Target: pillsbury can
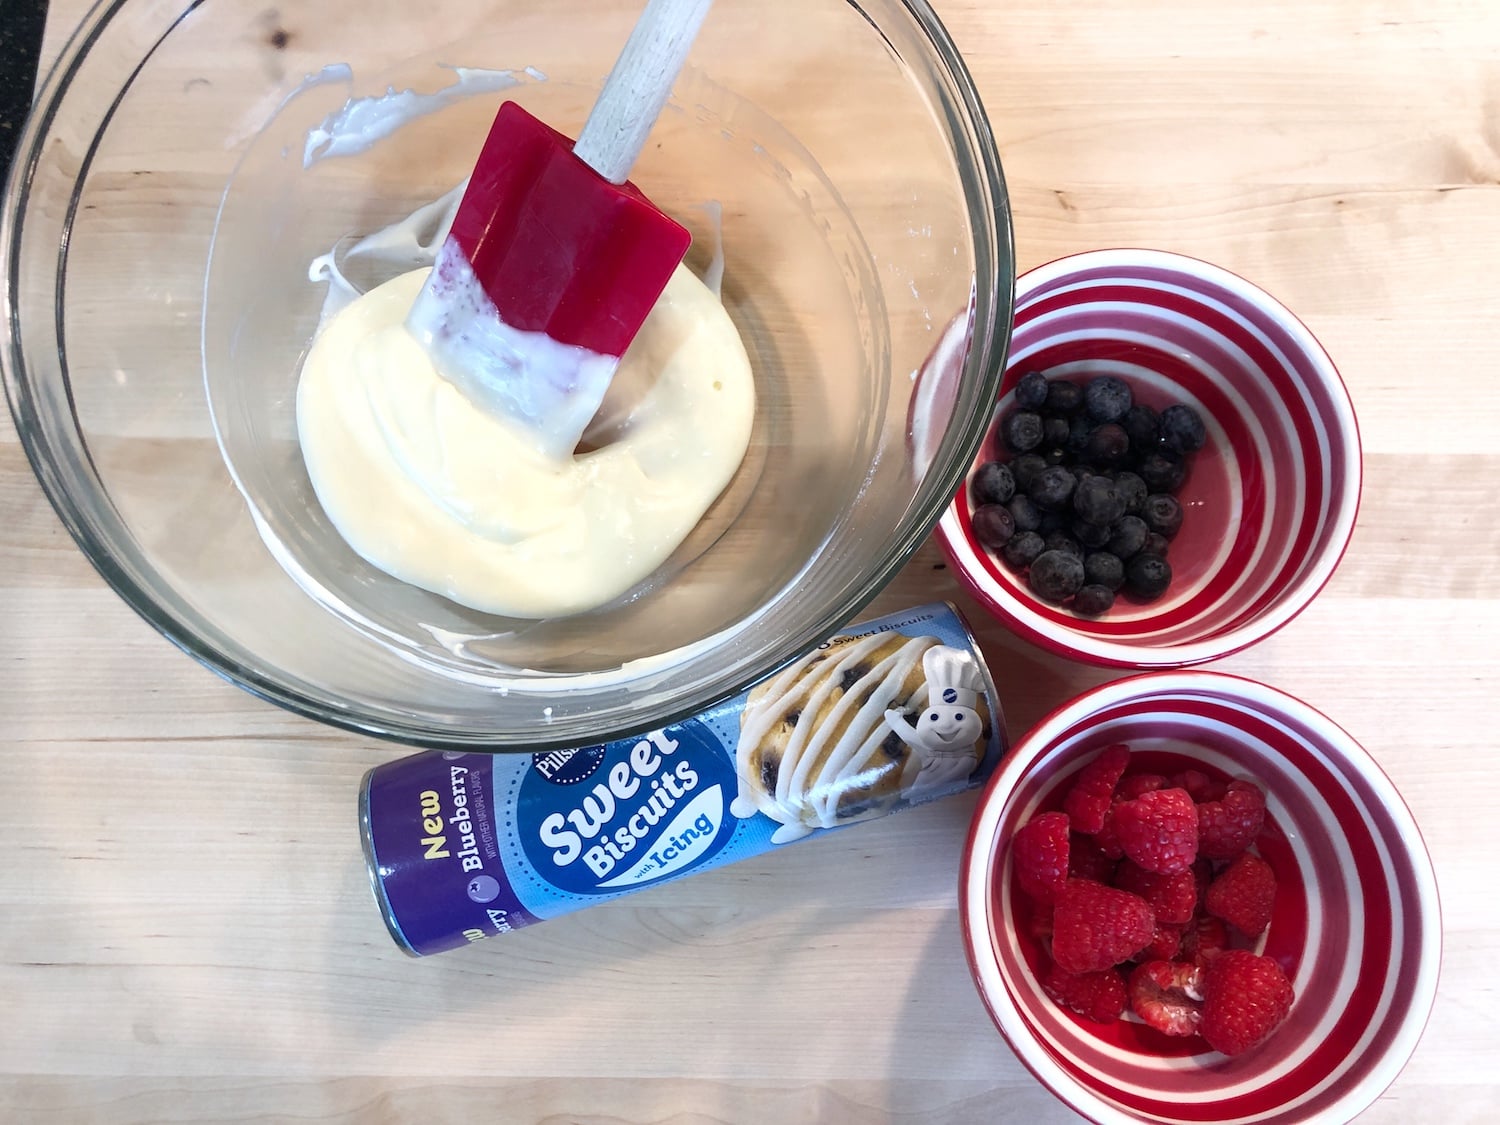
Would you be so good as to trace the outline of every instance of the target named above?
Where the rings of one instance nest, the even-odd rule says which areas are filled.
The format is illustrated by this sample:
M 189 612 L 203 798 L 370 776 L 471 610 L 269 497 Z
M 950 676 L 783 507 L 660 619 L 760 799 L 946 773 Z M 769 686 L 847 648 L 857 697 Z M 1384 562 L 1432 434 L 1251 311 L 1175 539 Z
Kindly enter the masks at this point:
M 1004 750 L 1003 718 L 993 684 L 968 628 L 952 606 L 937 603 L 851 627 L 751 688 L 699 716 L 614 742 L 537 754 L 426 752 L 378 766 L 366 773 L 359 797 L 360 823 L 373 889 L 393 938 L 414 956 L 455 948 L 590 905 L 977 786 L 993 771 Z

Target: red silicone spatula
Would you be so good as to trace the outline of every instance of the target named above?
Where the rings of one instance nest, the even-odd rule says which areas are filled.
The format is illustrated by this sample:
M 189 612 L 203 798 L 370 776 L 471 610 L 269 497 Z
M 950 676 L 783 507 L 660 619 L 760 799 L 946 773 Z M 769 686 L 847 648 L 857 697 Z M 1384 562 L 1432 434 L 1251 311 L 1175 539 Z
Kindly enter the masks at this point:
M 443 247 L 407 322 L 442 374 L 483 407 L 520 423 L 548 456 L 571 454 L 603 398 L 617 364 L 689 247 L 689 232 L 662 213 L 627 179 L 713 0 L 649 0 L 575 143 L 510 101 L 502 105 L 485 142 Z

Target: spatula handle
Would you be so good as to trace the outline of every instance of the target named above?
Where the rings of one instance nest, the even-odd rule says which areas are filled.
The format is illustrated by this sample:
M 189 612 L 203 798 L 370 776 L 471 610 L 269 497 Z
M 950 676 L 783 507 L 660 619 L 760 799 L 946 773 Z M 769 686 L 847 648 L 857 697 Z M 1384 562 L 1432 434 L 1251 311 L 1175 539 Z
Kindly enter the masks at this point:
M 615 64 L 574 146 L 574 154 L 613 184 L 625 182 L 663 106 L 713 0 L 649 0 Z

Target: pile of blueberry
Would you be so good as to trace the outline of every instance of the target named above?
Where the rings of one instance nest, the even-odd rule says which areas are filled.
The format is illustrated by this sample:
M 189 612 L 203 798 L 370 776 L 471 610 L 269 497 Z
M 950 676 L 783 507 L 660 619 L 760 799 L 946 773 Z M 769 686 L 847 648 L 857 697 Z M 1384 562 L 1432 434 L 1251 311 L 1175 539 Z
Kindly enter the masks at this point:
M 999 422 L 998 437 L 1012 457 L 982 464 L 971 482 L 974 533 L 981 543 L 1025 575 L 1036 596 L 1093 617 L 1109 611 L 1120 589 L 1144 602 L 1160 597 L 1172 582 L 1167 546 L 1180 528 L 1184 513 L 1175 495 L 1186 475 L 1191 456 L 1207 439 L 1203 420 L 1193 408 L 1179 403 L 1160 411 L 1134 401 L 1130 385 L 1115 376 L 1101 375 L 1082 383 L 1031 371 L 1016 386 L 1015 405 Z

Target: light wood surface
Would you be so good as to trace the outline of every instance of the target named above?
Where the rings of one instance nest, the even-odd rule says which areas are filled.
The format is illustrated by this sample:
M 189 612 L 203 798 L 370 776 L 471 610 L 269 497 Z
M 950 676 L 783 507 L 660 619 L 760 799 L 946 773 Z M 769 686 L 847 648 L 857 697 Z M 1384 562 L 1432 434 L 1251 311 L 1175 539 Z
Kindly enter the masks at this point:
M 388 940 L 368 893 L 354 825 L 354 791 L 365 768 L 401 752 L 288 716 L 214 677 L 154 633 L 108 590 L 75 548 L 37 488 L 7 416 L 0 427 L 0 1120 L 8 1122 L 292 1121 L 741 1122 L 1061 1122 L 1075 1119 L 1021 1068 L 989 1022 L 969 982 L 957 929 L 955 871 L 971 798 L 958 798 L 425 961 L 408 960 Z M 1361 419 L 1367 479 L 1352 549 L 1314 607 L 1269 641 L 1217 666 L 1294 692 L 1350 729 L 1389 772 L 1423 828 L 1443 893 L 1445 953 L 1438 1001 L 1417 1054 L 1364 1122 L 1492 1122 L 1500 1111 L 1500 900 L 1493 889 L 1500 846 L 1500 763 L 1494 697 L 1500 671 L 1500 325 L 1495 313 L 1500 211 L 1500 9 L 1486 0 L 1009 0 L 940 0 L 937 9 L 969 61 L 994 123 L 1012 193 L 1021 267 L 1085 248 L 1140 244 L 1190 253 L 1237 271 L 1278 295 L 1307 321 L 1342 369 Z M 991 627 L 983 632 L 1015 737 L 1058 701 L 1111 676 L 1049 657 Z M 930 545 L 881 599 L 877 611 L 960 594 Z M 48 35 L 49 58 L 83 12 L 81 0 L 57 0 Z

